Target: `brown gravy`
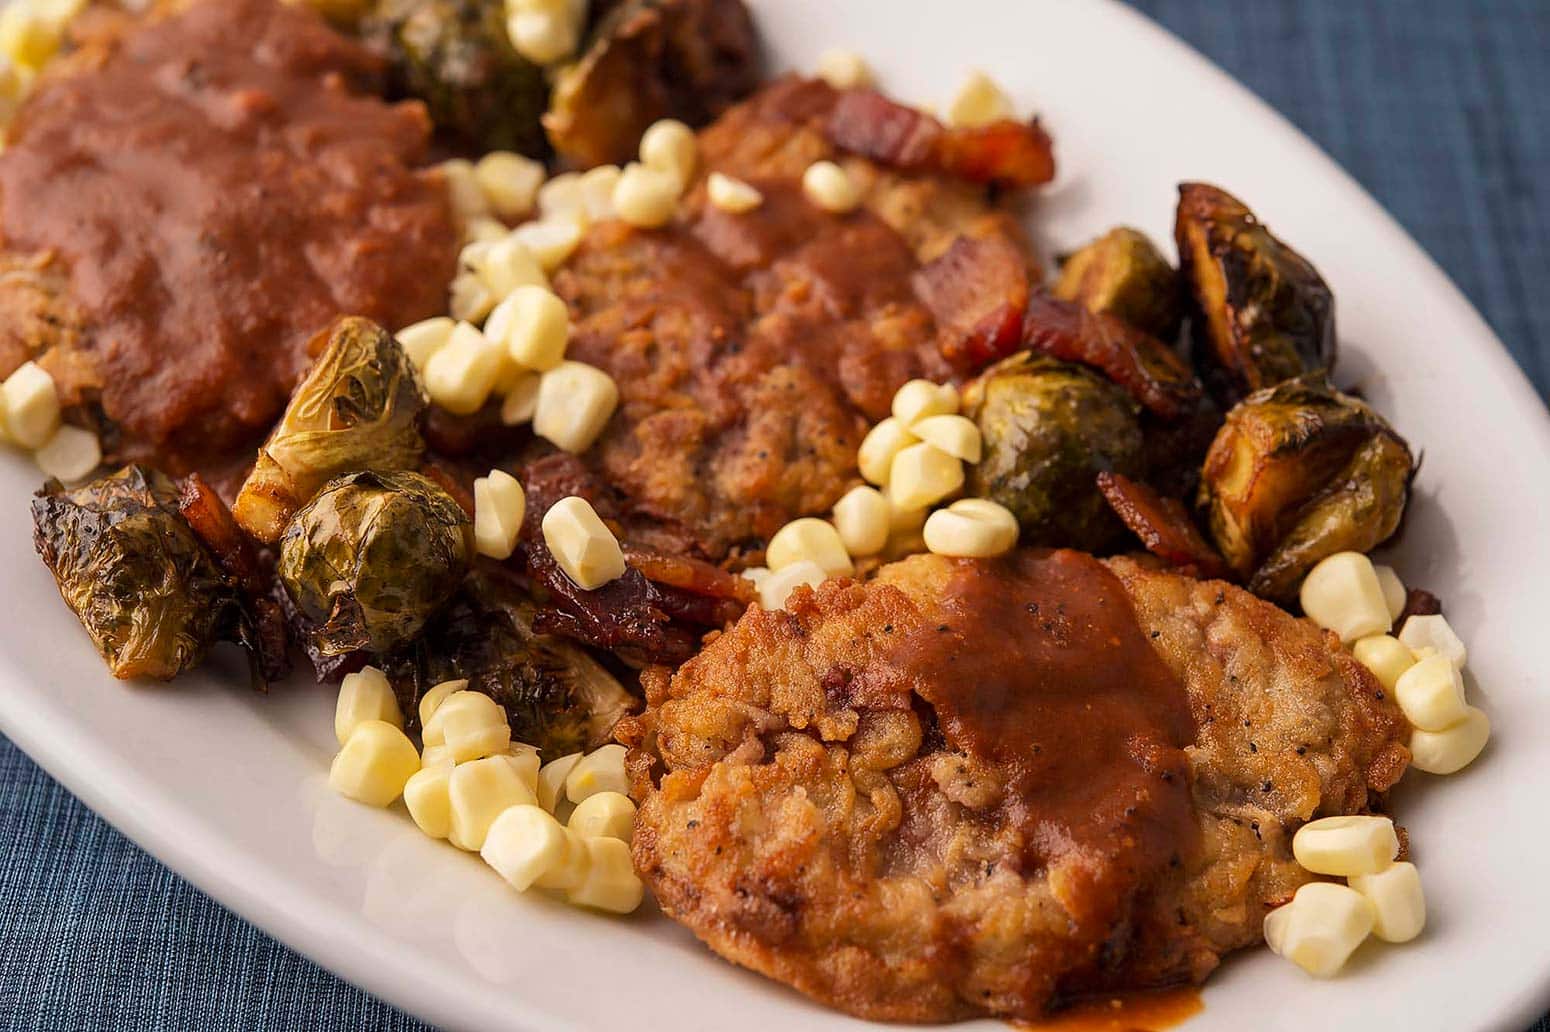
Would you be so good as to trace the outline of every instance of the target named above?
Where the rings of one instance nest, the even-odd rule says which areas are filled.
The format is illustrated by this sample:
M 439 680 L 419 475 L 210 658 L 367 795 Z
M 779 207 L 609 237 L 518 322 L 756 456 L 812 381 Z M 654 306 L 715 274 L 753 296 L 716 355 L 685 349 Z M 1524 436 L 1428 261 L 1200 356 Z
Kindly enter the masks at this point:
M 266 431 L 308 362 L 307 341 L 340 314 L 364 314 L 393 328 L 440 311 L 455 261 L 456 241 L 444 189 L 414 166 L 425 159 L 431 126 L 421 105 L 388 105 L 364 91 L 381 71 L 377 59 L 306 11 L 270 0 L 203 0 L 185 11 L 90 46 L 73 60 L 74 68 L 47 81 L 22 109 L 0 163 L 0 216 L 7 250 L 54 253 L 69 268 L 69 296 L 85 317 L 84 364 L 92 372 L 83 382 L 63 385 L 70 402 L 99 396 L 103 412 L 122 433 L 121 454 L 162 458 L 175 469 L 229 454 Z
M 1203 1002 L 1197 989 L 1189 987 L 1176 989 L 1095 997 L 1077 1001 L 1049 1018 L 1034 1022 L 1014 1022 L 1013 1027 L 1030 1032 L 1164 1032 L 1203 1011 Z

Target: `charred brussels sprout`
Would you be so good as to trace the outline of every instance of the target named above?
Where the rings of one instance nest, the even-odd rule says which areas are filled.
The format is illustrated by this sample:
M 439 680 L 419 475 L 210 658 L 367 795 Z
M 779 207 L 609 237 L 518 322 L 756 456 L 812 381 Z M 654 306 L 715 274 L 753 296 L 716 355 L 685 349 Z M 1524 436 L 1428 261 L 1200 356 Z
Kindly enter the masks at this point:
M 260 450 L 255 467 L 242 488 L 232 512 L 239 524 L 257 539 L 271 545 L 278 540 L 292 514 L 334 475 L 359 470 L 393 471 L 418 467 L 424 448 L 419 419 L 427 406 L 411 362 L 392 336 L 366 319 L 346 318 L 337 323 L 311 370 L 294 392 L 285 413 Z
M 1306 373 L 1332 370 L 1336 355 L 1333 296 L 1312 264 L 1269 232 L 1239 200 L 1217 187 L 1199 183 L 1181 184 L 1175 231 L 1183 274 L 1193 303 L 1192 322 L 1198 350 L 1216 366 L 1219 385 L 1232 398 Z
M 419 698 L 432 687 L 447 680 L 467 678 L 471 689 L 487 694 L 503 705 L 511 722 L 514 739 L 540 747 L 547 760 L 607 743 L 614 723 L 636 704 L 616 679 L 584 650 L 564 639 L 533 631 L 534 606 L 500 573 L 473 572 L 453 598 L 413 642 L 386 658 L 384 665 L 407 715 L 417 713 Z
M 120 472 L 68 491 L 57 481 L 50 481 L 32 503 L 36 549 L 52 573 L 67 604 L 76 613 L 115 677 L 169 679 L 197 664 L 215 641 L 245 639 L 247 627 L 241 601 L 219 566 L 179 513 L 179 489 L 165 474 L 139 466 L 127 466 Z
M 413 638 L 455 591 L 467 570 L 473 548 L 471 523 L 465 511 L 437 484 L 421 474 L 360 472 L 340 477 L 328 483 L 292 520 L 281 541 L 278 576 L 300 613 L 311 623 L 311 645 L 324 656 L 337 656 L 360 649 L 385 653 Z
M 1111 314 L 1157 338 L 1171 342 L 1177 335 L 1181 318 L 1181 301 L 1178 277 L 1172 266 L 1145 234 L 1131 228 L 1117 227 L 1073 253 L 1063 264 L 1052 292 L 1056 297 L 1081 304 L 1090 311 Z
M 505 26 L 504 4 L 490 0 L 377 0 L 359 27 L 364 40 L 389 59 L 391 93 L 423 100 L 439 133 L 449 142 L 474 151 L 513 150 L 541 158 L 548 152 L 540 122 L 549 95 L 542 69 L 520 56 L 511 45 Z
M 983 435 L 984 456 L 970 473 L 970 492 L 1000 502 L 1018 516 L 1026 543 L 1065 546 L 1096 550 L 1113 541 L 1123 529 L 1098 490 L 1096 475 L 1104 471 L 1136 476 L 1141 465 L 1143 444 L 1136 405 L 1122 390 L 1087 369 L 1029 353 L 1019 353 L 989 369 L 964 389 L 965 412 L 977 423 Z
M 1403 514 L 1414 465 L 1408 446 L 1383 419 L 1360 401 L 1336 391 L 1317 373 L 1254 393 L 1230 411 L 1204 462 L 1200 496 L 1216 546 L 1255 593 L 1284 603 L 1292 600 L 1305 572 L 1324 557 L 1343 550 L 1368 551 L 1393 534 Z
M 696 127 L 707 123 L 758 85 L 760 78 L 758 43 L 751 16 L 740 0 L 619 0 L 600 17 L 579 59 L 556 77 L 550 108 L 542 121 L 555 151 L 565 162 L 582 168 L 632 160 L 643 131 L 659 118 L 674 117 Z

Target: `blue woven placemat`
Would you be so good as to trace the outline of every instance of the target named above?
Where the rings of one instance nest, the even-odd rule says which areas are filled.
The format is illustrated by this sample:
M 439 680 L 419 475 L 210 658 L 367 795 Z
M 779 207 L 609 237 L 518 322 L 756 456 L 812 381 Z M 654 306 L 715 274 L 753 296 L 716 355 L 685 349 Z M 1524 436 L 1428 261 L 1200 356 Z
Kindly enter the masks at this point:
M 1417 0 L 1387 4 L 1324 0 L 1263 0 L 1227 5 L 1215 0 L 1135 0 L 1136 6 L 1200 49 L 1296 122 L 1371 190 L 1444 267 L 1478 306 L 1543 392 L 1550 388 L 1550 59 L 1550 5 L 1540 0 Z M 424 1026 L 342 982 L 247 925 L 161 866 L 77 802 L 9 743 L 0 738 L 0 839 L 9 849 L 0 874 L 0 1027 L 44 1030 L 127 1029 L 420 1029 Z

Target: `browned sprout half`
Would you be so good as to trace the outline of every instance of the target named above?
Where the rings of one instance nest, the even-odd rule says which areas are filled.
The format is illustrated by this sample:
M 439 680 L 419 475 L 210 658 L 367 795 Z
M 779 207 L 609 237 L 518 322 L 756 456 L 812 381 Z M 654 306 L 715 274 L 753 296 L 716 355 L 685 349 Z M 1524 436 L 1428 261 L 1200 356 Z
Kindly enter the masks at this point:
M 1191 317 L 1198 351 L 1214 368 L 1214 378 L 1225 394 L 1233 398 L 1309 372 L 1332 370 L 1336 355 L 1333 297 L 1327 285 L 1308 261 L 1269 232 L 1239 200 L 1217 187 L 1201 183 L 1185 183 L 1181 186 L 1175 231 L 1183 275 L 1192 301 Z
M 432 480 L 417 473 L 357 472 L 331 480 L 292 520 L 282 539 L 277 574 L 298 611 L 310 624 L 311 645 L 323 656 L 337 656 L 363 649 L 380 654 L 410 641 L 460 586 L 474 551 L 471 520 L 460 505 Z
M 742 0 L 616 0 L 597 22 L 579 59 L 559 72 L 543 124 L 556 154 L 568 164 L 583 168 L 612 163 L 621 164 L 634 158 L 641 135 L 654 121 L 671 116 L 695 127 L 706 124 L 758 85 L 761 79 L 758 42 L 754 24 Z
M 1018 516 L 1024 543 L 1100 550 L 1124 531 L 1098 489 L 1096 474 L 1107 471 L 1139 476 L 1143 445 L 1137 406 L 1121 389 L 1086 368 L 1024 351 L 996 364 L 964 388 L 964 409 L 983 434 L 983 458 L 969 473 L 969 492 L 997 501 Z
M 165 474 L 133 464 L 114 474 L 69 491 L 52 479 L 32 503 L 35 546 L 57 582 L 62 597 L 78 617 L 115 677 L 169 679 L 199 663 L 213 643 L 222 640 L 248 640 L 250 628 L 236 589 L 179 512 L 179 489 Z
M 1404 440 L 1367 405 L 1330 387 L 1321 374 L 1310 374 L 1249 395 L 1229 412 L 1206 457 L 1199 496 L 1215 543 L 1227 561 L 1258 595 L 1285 603 L 1293 600 L 1304 573 L 1324 557 L 1344 550 L 1368 551 L 1395 533 L 1403 513 L 1415 463 Z
M 259 452 L 255 468 L 244 483 L 233 508 L 233 516 L 247 532 L 268 545 L 278 541 L 292 515 L 332 476 L 358 470 L 391 471 L 418 468 L 424 449 L 419 420 L 427 404 L 411 363 L 393 336 L 365 318 L 345 318 L 336 323 L 311 370 L 296 389 L 282 417 Z
M 1129 227 L 1117 227 L 1074 252 L 1063 265 L 1051 292 L 1058 298 L 1079 303 L 1090 311 L 1111 314 L 1155 337 L 1168 342 L 1176 338 L 1181 320 L 1180 284 L 1174 268 L 1145 234 Z

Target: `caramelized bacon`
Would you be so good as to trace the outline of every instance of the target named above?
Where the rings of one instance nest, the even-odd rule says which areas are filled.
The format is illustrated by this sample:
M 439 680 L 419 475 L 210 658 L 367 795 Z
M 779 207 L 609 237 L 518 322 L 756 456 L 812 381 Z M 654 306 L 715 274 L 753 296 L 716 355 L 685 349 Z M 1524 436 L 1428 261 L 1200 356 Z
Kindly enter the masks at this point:
M 1116 473 L 1100 472 L 1097 476 L 1098 487 L 1113 510 L 1149 551 L 1180 571 L 1204 579 L 1227 577 L 1228 569 L 1220 556 L 1198 531 L 1184 506 L 1178 499 L 1164 496 L 1151 487 Z
M 942 354 L 957 367 L 967 370 L 978 368 L 1017 349 L 1021 339 L 1023 320 L 1029 297 L 1029 270 L 1023 254 L 1004 236 L 981 238 L 959 236 L 945 252 L 919 269 L 911 280 L 916 294 L 931 312 L 938 324 Z

